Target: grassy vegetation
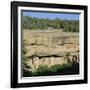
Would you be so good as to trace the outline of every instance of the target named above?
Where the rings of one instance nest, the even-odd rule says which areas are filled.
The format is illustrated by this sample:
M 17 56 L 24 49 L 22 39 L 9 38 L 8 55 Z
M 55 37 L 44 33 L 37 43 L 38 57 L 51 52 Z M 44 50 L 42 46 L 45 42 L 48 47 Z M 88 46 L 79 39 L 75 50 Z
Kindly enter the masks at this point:
M 79 74 L 79 63 L 69 63 L 61 65 L 59 64 L 53 65 L 50 67 L 49 67 L 46 65 L 41 65 L 33 72 L 25 71 L 24 69 L 23 75 L 24 77 L 37 76 L 43 76 L 56 75 L 68 75 L 75 74 Z

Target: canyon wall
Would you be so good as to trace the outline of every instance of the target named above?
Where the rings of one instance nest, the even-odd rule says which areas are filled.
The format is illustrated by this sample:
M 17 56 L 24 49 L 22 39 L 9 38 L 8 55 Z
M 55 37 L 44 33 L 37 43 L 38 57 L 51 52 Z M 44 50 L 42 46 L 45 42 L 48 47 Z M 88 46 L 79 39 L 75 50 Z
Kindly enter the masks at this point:
M 39 68 L 37 67 L 40 65 L 46 65 L 51 66 L 57 64 L 64 64 L 68 62 L 79 62 L 79 33 L 67 32 L 63 32 L 59 30 L 31 30 L 33 31 L 29 30 L 23 30 L 22 37 L 23 35 L 23 40 L 22 45 L 23 47 L 26 51 L 24 55 L 27 59 L 26 64 L 32 68 L 33 69 Z

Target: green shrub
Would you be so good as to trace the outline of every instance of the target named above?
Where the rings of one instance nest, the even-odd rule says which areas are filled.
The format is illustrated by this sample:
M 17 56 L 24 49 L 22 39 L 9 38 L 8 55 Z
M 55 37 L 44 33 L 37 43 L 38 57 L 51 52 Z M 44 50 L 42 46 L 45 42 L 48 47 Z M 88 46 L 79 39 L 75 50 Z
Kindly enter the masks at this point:
M 33 73 L 33 75 L 45 75 L 49 73 L 49 69 L 47 65 L 40 65 Z
M 60 64 L 53 65 L 50 67 L 49 67 L 46 65 L 41 65 L 33 72 L 33 76 L 36 76 L 43 75 L 41 76 L 45 75 L 49 75 L 62 74 L 60 73 L 64 72 L 64 70 L 67 70 L 65 69 L 72 67 L 72 64 L 71 63 L 67 63 L 67 64 L 60 65 Z
M 52 66 L 48 69 L 52 72 L 56 72 L 65 67 L 62 66 L 64 65 L 57 64 Z
M 63 64 L 64 69 L 65 68 L 73 66 L 72 65 L 72 63 L 66 63 L 68 64 Z
M 31 72 L 24 70 L 24 74 L 22 75 L 27 76 L 42 76 L 55 75 L 63 75 L 74 74 L 78 74 L 79 72 L 79 64 L 78 63 L 72 64 L 74 63 L 69 63 L 61 65 L 59 64 L 53 65 L 50 67 L 49 67 L 46 65 L 40 65 L 35 71 Z M 28 67 L 27 66 L 27 68 L 28 68 Z

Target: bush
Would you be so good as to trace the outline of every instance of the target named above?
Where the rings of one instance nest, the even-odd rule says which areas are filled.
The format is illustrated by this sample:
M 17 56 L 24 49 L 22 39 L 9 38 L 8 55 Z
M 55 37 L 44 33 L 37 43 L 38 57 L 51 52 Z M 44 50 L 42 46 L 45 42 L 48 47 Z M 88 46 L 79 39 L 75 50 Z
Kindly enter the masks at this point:
M 63 64 L 64 65 L 57 64 L 50 67 L 47 66 L 47 65 L 41 65 L 33 72 L 33 76 L 40 76 L 41 75 L 41 76 L 45 76 L 45 75 L 61 75 L 61 74 L 68 74 L 68 73 L 73 73 L 73 70 L 72 70 L 73 69 L 73 64 L 72 63 Z M 74 65 L 74 67 L 77 65 Z M 71 68 L 72 68 L 72 69 Z M 71 71 L 70 71 L 71 70 Z
M 34 76 L 43 76 L 56 75 L 66 75 L 75 74 L 79 74 L 79 64 L 77 63 L 73 64 L 75 63 L 68 63 L 66 64 L 62 64 L 64 65 L 57 64 L 50 67 L 49 67 L 46 65 L 40 65 L 36 70 L 32 72 L 26 71 L 24 69 L 24 76 L 29 76 L 27 77 Z
M 40 65 L 33 73 L 34 76 L 43 75 L 48 75 L 49 71 L 49 69 L 47 65 Z
M 72 63 L 66 63 L 68 64 L 63 64 L 64 69 L 65 68 L 72 67 Z
M 61 69 L 64 68 L 63 65 L 57 64 L 52 66 L 48 69 L 52 72 L 57 72 Z

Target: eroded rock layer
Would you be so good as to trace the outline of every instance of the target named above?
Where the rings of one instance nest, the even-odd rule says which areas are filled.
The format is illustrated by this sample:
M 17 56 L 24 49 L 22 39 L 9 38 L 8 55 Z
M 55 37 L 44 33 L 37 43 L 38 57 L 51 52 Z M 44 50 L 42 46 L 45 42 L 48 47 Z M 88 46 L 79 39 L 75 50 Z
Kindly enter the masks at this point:
M 45 31 L 41 30 L 32 31 L 28 30 L 23 30 L 23 46 L 26 51 L 25 55 L 24 56 L 28 59 L 27 61 L 27 65 L 33 68 L 38 68 L 39 65 L 46 65 L 50 66 L 56 64 L 63 64 L 69 62 L 74 62 L 72 61 L 79 62 L 79 33 L 75 33 L 61 32 L 60 30 L 52 31 L 54 30 L 50 31 L 44 30 Z

